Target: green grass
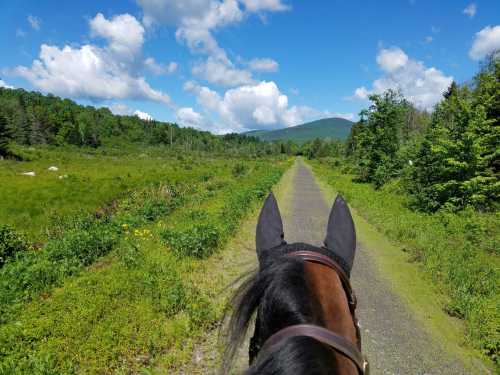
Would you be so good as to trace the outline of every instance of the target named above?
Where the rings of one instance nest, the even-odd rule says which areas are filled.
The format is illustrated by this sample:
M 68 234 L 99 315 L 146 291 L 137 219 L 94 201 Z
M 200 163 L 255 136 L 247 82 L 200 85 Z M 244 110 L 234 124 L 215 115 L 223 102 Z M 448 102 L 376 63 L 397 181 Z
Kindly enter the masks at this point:
M 212 325 L 217 318 L 215 305 L 208 295 L 191 282 L 191 275 L 204 269 L 204 259 L 220 249 L 232 235 L 249 209 L 266 194 L 277 181 L 290 163 L 273 159 L 260 161 L 215 159 L 190 162 L 188 167 L 177 170 L 177 181 L 169 185 L 159 185 L 130 192 L 118 199 L 110 216 L 90 220 L 90 224 L 82 224 L 77 220 L 61 220 L 72 230 L 60 230 L 55 226 L 44 248 L 31 257 L 45 261 L 29 263 L 38 266 L 40 277 L 33 273 L 19 275 L 21 279 L 27 278 L 43 287 L 29 290 L 30 283 L 22 284 L 18 289 L 22 291 L 28 289 L 28 293 L 20 293 L 0 327 L 0 374 L 21 373 L 46 374 L 127 373 L 149 367 L 154 360 L 183 347 L 186 340 L 198 336 Z M 194 254 L 176 249 L 176 245 L 164 239 L 165 230 L 177 235 L 201 223 L 211 223 L 218 240 L 205 246 L 203 231 L 192 231 L 190 239 L 201 244 L 202 254 Z M 95 252 L 91 232 L 89 241 L 86 234 L 95 228 L 112 232 L 112 241 L 105 251 Z M 24 262 L 24 254 L 4 265 L 1 272 Z M 44 276 L 52 273 L 51 267 L 56 264 L 56 280 L 45 280 Z M 245 173 L 233 173 L 238 163 L 243 164 Z M 68 246 L 68 235 L 76 236 L 75 246 Z M 75 267 L 73 272 L 65 272 L 68 264 Z M 183 179 L 181 171 L 185 169 L 190 172 Z
M 9 224 L 26 233 L 35 241 L 45 241 L 52 217 L 70 217 L 82 212 L 93 212 L 121 197 L 128 191 L 147 186 L 154 183 L 174 184 L 180 181 L 188 183 L 197 179 L 211 164 L 211 159 L 193 156 L 173 157 L 160 149 L 148 148 L 144 149 L 134 148 L 124 151 L 108 149 L 92 150 L 44 148 L 23 149 L 23 153 L 34 160 L 24 161 L 0 160 L 0 224 Z M 36 173 L 35 177 L 24 176 L 22 173 L 32 171 Z M 55 172 L 48 171 L 49 166 L 55 166 L 60 169 Z M 219 159 L 216 164 L 224 163 Z
M 444 309 L 450 315 L 464 320 L 466 329 L 466 338 L 471 344 L 498 364 L 500 343 L 500 295 L 497 288 L 500 283 L 500 273 L 498 253 L 500 246 L 500 217 L 499 213 L 487 214 L 469 211 L 457 214 L 442 212 L 432 215 L 415 212 L 407 208 L 407 197 L 396 182 L 377 191 L 369 184 L 353 183 L 351 176 L 342 174 L 337 168 L 315 161 L 311 163 L 316 174 L 321 177 L 348 200 L 366 220 L 410 254 L 410 260 L 421 264 L 423 271 L 436 283 L 437 289 L 448 296 Z

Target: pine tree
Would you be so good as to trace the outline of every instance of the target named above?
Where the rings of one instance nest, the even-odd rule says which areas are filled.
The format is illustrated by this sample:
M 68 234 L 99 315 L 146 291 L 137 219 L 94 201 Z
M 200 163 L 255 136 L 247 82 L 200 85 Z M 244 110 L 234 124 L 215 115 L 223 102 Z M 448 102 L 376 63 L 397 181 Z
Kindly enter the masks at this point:
M 0 115 L 0 156 L 4 157 L 8 155 L 9 153 L 9 144 L 12 138 L 12 133 L 8 126 L 8 123 L 6 118 L 1 114 Z

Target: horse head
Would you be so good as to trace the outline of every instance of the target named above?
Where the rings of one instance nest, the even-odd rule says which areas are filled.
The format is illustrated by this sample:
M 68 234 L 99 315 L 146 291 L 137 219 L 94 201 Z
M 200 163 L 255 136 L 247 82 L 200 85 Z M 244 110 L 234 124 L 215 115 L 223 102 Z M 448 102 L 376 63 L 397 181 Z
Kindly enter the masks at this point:
M 330 213 L 323 246 L 319 247 L 304 243 L 286 243 L 282 219 L 276 199 L 271 192 L 267 198 L 260 213 L 256 230 L 256 248 L 260 269 L 241 285 L 230 303 L 234 309 L 228 327 L 228 339 L 223 371 L 227 372 L 237 348 L 242 342 L 254 315 L 256 315 L 254 335 L 251 340 L 249 351 L 250 367 L 247 374 L 367 374 L 367 363 L 360 353 L 361 347 L 359 331 L 355 315 L 356 299 L 349 281 L 356 250 L 356 237 L 354 223 L 348 206 L 341 196 L 337 196 Z

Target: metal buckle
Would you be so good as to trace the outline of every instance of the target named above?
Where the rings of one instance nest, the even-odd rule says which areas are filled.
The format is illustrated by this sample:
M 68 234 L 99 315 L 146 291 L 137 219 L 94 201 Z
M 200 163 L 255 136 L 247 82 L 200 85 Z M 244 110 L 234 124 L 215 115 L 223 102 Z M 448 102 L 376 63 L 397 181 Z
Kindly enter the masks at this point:
M 363 363 L 363 375 L 369 375 L 370 371 L 369 370 L 369 363 L 366 357 L 365 356 Z

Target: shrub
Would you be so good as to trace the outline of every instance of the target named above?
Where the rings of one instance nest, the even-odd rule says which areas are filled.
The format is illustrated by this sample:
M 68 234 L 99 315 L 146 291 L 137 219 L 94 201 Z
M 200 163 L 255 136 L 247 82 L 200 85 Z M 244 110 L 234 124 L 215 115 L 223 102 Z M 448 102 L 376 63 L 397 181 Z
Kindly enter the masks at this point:
M 235 177 L 241 177 L 248 173 L 248 166 L 242 163 L 236 163 L 232 169 L 232 175 Z
M 204 258 L 211 255 L 217 247 L 219 243 L 220 235 L 219 229 L 213 225 L 208 223 L 201 224 L 195 224 L 187 229 L 175 230 L 166 229 L 161 234 L 162 238 L 169 247 L 176 253 L 183 256 L 188 256 L 200 258 Z
M 2 267 L 9 259 L 14 257 L 19 252 L 28 250 L 30 246 L 25 238 L 10 227 L 6 225 L 0 225 L 0 267 Z

